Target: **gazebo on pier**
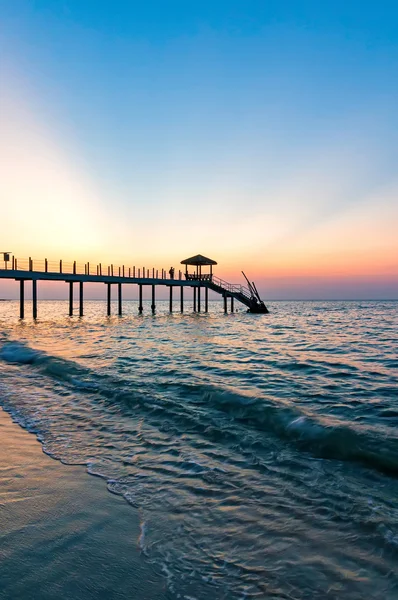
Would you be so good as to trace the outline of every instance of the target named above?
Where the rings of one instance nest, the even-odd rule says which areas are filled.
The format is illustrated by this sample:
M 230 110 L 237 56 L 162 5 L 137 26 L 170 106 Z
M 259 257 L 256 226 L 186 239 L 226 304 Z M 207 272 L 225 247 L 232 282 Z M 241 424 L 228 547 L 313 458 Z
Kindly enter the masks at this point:
M 181 261 L 181 265 L 182 264 L 186 265 L 185 276 L 186 280 L 201 281 L 212 281 L 212 275 L 213 277 L 212 269 L 213 265 L 217 265 L 217 262 L 213 260 L 202 255 L 199 254 Z M 188 273 L 188 266 L 195 266 L 197 270 L 193 273 Z M 202 273 L 202 267 L 207 267 L 205 266 L 210 266 L 210 273 Z

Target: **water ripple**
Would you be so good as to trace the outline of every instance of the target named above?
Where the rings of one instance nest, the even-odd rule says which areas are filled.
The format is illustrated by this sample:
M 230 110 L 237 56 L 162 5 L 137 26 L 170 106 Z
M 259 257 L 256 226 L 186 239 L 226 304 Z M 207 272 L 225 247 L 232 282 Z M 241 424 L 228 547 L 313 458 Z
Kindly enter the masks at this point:
M 18 323 L 16 304 L 2 303 L 0 345 L 0 403 L 19 422 L 37 435 L 45 452 L 67 464 L 85 464 L 89 472 L 107 479 L 109 491 L 122 495 L 141 512 L 141 533 L 137 543 L 148 561 L 167 578 L 168 598 L 222 599 L 279 598 L 310 599 L 338 598 L 391 600 L 397 598 L 398 582 L 395 565 L 398 557 L 398 448 L 397 303 L 391 302 L 300 302 L 274 303 L 266 319 L 240 313 L 225 317 L 214 302 L 209 315 L 168 315 L 166 302 L 155 317 L 138 317 L 136 302 L 127 303 L 124 318 L 104 318 L 104 303 L 88 302 L 85 321 L 63 317 L 67 304 L 47 302 L 41 306 L 41 321 Z

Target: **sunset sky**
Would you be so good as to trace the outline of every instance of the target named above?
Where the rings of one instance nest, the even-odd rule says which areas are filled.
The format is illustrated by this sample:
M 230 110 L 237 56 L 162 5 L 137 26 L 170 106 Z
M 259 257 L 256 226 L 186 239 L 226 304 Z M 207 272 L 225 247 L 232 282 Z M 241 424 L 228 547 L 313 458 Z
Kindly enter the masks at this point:
M 398 5 L 396 1 L 310 0 L 162 0 L 3 0 L 0 4 L 0 251 L 11 251 L 15 256 L 163 267 L 178 266 L 180 260 L 199 252 L 219 262 L 216 274 L 239 283 L 241 269 L 249 272 L 266 298 L 398 298 Z M 0 282 L 0 298 L 12 295 L 16 284 Z M 47 297 L 60 295 L 48 288 Z

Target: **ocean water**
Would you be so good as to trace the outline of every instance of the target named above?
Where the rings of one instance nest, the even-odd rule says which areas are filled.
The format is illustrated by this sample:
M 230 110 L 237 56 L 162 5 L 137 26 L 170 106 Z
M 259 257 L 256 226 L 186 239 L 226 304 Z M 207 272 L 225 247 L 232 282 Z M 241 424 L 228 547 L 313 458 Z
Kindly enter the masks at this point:
M 86 464 L 88 472 L 106 478 L 109 491 L 121 495 L 140 512 L 141 534 L 137 543 L 149 564 L 166 578 L 165 598 L 228 600 L 249 599 L 397 599 L 398 588 L 398 302 L 372 302 L 269 302 L 270 315 L 223 314 L 220 302 L 211 302 L 209 314 L 167 314 L 168 304 L 159 302 L 158 314 L 137 315 L 137 302 L 124 302 L 125 316 L 105 318 L 105 302 L 86 302 L 84 319 L 66 317 L 67 302 L 40 302 L 38 322 L 17 320 L 18 303 L 0 302 L 0 403 L 21 425 L 37 435 L 45 452 L 67 464 Z

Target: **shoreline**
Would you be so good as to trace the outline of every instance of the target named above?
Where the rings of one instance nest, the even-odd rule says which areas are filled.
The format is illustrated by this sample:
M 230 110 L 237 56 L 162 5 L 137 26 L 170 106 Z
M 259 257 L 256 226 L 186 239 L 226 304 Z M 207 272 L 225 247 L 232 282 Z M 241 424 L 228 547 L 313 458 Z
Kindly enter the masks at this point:
M 141 533 L 139 513 L 122 498 L 109 492 L 103 479 L 89 476 L 84 466 L 69 466 L 53 459 L 44 453 L 37 438 L 12 420 L 11 416 L 0 407 L 0 598 L 5 600 L 10 598 L 51 600 L 64 598 L 85 599 L 109 598 L 113 599 L 162 600 L 166 594 L 165 580 L 158 575 L 139 551 L 139 538 Z

